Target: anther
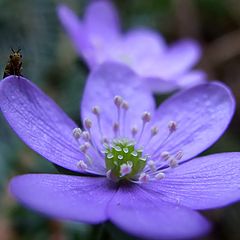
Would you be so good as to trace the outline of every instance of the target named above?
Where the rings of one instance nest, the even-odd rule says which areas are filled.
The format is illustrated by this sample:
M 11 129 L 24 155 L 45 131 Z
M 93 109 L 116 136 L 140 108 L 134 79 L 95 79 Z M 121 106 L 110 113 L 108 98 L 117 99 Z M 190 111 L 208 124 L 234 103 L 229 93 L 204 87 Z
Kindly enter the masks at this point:
M 75 139 L 79 139 L 81 137 L 82 131 L 80 128 L 74 128 L 72 132 L 73 136 Z
M 127 164 L 125 163 L 120 166 L 120 171 L 121 177 L 125 176 L 130 173 L 131 173 L 132 169 L 132 162 L 127 162 Z
M 156 176 L 155 174 L 155 178 L 158 180 L 162 180 L 161 179 L 165 178 L 165 174 L 163 172 L 159 172 Z
M 85 119 L 84 124 L 86 128 L 86 129 L 90 129 L 92 126 L 92 121 L 89 119 Z
M 88 131 L 83 131 L 82 133 L 82 137 L 84 141 L 89 141 L 90 139 L 90 135 Z
M 105 144 L 109 144 L 109 139 L 107 137 L 103 137 L 102 139 L 102 143 Z
M 135 137 L 138 131 L 138 129 L 135 125 L 131 130 L 132 137 Z
M 149 160 L 151 161 L 148 161 L 148 165 L 152 172 L 156 171 L 156 166 L 154 161 L 153 160 Z
M 119 123 L 115 122 L 113 125 L 113 130 L 115 134 L 116 136 L 119 130 Z
M 149 175 L 145 173 L 141 173 L 139 177 L 139 181 L 142 183 L 145 183 L 149 181 L 150 177 Z
M 80 146 L 80 151 L 82 151 L 84 153 L 88 152 L 87 151 L 90 147 L 91 146 L 89 142 L 86 142 Z
M 78 163 L 77 161 L 77 166 L 80 170 L 84 171 L 88 169 L 86 168 L 88 168 L 86 163 L 82 160 L 81 159 Z
M 156 126 L 154 127 L 152 127 L 151 130 L 151 135 L 152 137 L 158 134 L 159 130 L 160 129 Z
M 174 121 L 170 121 L 168 124 L 169 132 L 171 132 L 171 133 L 176 131 L 177 129 L 177 123 Z
M 173 157 L 171 157 L 168 162 L 169 166 L 172 168 L 174 168 L 178 166 L 178 164 L 177 160 Z
M 127 101 L 123 101 L 122 103 L 122 107 L 124 110 L 128 110 L 129 109 L 129 105 Z
M 121 96 L 115 96 L 114 99 L 114 104 L 119 108 L 123 102 L 123 100 Z
M 144 112 L 142 116 L 142 121 L 145 123 L 150 122 L 151 118 L 151 114 L 148 112 Z
M 98 106 L 94 106 L 92 109 L 92 113 L 97 116 L 101 115 L 100 114 L 100 108 Z
M 166 151 L 162 152 L 160 155 L 163 159 L 163 160 L 167 161 L 170 157 L 170 153 Z

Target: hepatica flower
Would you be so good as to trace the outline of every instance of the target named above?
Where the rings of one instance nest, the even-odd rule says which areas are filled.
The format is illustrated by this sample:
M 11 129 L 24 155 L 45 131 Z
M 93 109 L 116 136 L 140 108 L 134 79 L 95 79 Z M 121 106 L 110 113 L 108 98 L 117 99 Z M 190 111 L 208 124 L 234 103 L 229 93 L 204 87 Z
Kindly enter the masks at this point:
M 55 218 L 79 221 L 92 224 L 100 223 L 109 220 L 128 233 L 142 238 L 153 239 L 186 239 L 204 234 L 210 229 L 209 224 L 196 210 L 221 207 L 240 199 L 240 153 L 221 153 L 197 158 L 193 158 L 216 141 L 226 128 L 234 113 L 234 101 L 229 89 L 219 83 L 208 83 L 181 92 L 165 101 L 159 108 L 155 108 L 153 96 L 140 84 L 140 78 L 126 66 L 113 63 L 105 63 L 91 73 L 86 85 L 81 105 L 83 128 L 78 126 L 49 98 L 39 89 L 25 78 L 10 76 L 0 82 L 0 106 L 3 114 L 12 128 L 27 145 L 51 162 L 69 170 L 76 172 L 76 176 L 60 174 L 27 174 L 13 178 L 10 184 L 10 191 L 16 199 L 24 205 Z
M 137 73 L 143 77 L 145 86 L 154 91 L 161 92 L 167 92 L 179 88 L 189 87 L 200 83 L 204 81 L 206 76 L 204 72 L 197 70 L 191 70 L 200 58 L 201 52 L 199 45 L 195 41 L 188 39 L 182 40 L 170 46 L 167 45 L 162 37 L 158 33 L 146 28 L 136 28 L 131 30 L 126 33 L 121 32 L 118 16 L 116 10 L 110 1 L 101 0 L 99 1 L 93 1 L 88 6 L 82 20 L 77 17 L 74 12 L 64 5 L 59 5 L 58 10 L 58 15 L 61 22 L 73 44 L 77 52 L 84 58 L 90 69 L 94 69 L 96 66 L 105 61 L 113 61 L 123 63 L 131 67 Z

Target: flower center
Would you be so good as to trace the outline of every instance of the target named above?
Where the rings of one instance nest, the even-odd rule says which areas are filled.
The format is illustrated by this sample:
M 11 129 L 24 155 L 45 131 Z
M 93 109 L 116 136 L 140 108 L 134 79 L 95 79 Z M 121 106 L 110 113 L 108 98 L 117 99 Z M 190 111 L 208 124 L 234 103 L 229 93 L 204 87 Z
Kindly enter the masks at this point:
M 177 151 L 170 148 L 167 144 L 173 134 L 177 131 L 178 127 L 176 121 L 169 121 L 167 127 L 168 133 L 159 138 L 158 144 L 156 147 L 156 137 L 160 131 L 157 125 L 147 126 L 151 121 L 151 114 L 144 111 L 141 117 L 142 124 L 138 126 L 130 126 L 126 122 L 126 117 L 129 107 L 129 103 L 120 96 L 115 96 L 113 100 L 116 109 L 115 118 L 112 119 L 112 134 L 106 136 L 102 127 L 101 108 L 95 105 L 92 109 L 92 115 L 96 118 L 95 122 L 88 118 L 83 121 L 84 130 L 77 128 L 73 129 L 73 136 L 79 144 L 79 149 L 85 157 L 76 163 L 79 169 L 84 172 L 100 173 L 101 175 L 105 175 L 110 180 L 117 182 L 122 180 L 126 180 L 137 183 L 144 183 L 155 179 L 159 180 L 165 178 L 165 174 L 178 166 L 178 162 L 182 158 L 183 154 L 182 150 Z
M 119 139 L 121 140 L 114 140 L 111 146 L 106 146 L 105 155 L 105 162 L 108 173 L 109 174 L 111 174 L 111 178 L 115 179 L 116 180 L 120 180 L 132 178 L 144 169 L 146 162 L 147 158 L 142 156 L 142 149 L 136 149 L 135 143 L 124 139 Z

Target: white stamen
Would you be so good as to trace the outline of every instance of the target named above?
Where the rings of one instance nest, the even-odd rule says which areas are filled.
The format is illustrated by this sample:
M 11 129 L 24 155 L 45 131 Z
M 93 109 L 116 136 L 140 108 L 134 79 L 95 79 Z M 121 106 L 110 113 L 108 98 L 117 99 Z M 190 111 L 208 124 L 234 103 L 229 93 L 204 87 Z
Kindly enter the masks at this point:
M 152 127 L 151 130 L 151 135 L 152 137 L 158 134 L 159 130 L 160 129 L 156 126 L 154 127 Z
M 165 174 L 163 172 L 159 172 L 155 177 L 157 180 L 161 180 L 161 179 L 165 178 Z
M 128 110 L 129 109 L 129 105 L 127 101 L 123 101 L 122 106 L 122 107 L 124 110 Z
M 86 142 L 80 146 L 80 151 L 83 151 L 81 152 L 86 153 L 90 146 L 91 146 L 89 142 Z
M 121 177 L 122 177 L 130 173 L 131 173 L 132 169 L 132 167 L 129 163 L 125 164 L 125 163 L 120 166 L 120 171 Z
M 86 163 L 82 160 L 78 161 L 80 162 L 77 162 L 77 166 L 80 170 L 84 171 L 87 170 L 88 167 Z
M 179 165 L 178 164 L 177 160 L 173 157 L 171 157 L 168 162 L 168 163 L 171 168 L 175 168 Z
M 151 118 L 151 114 L 148 112 L 144 112 L 142 116 L 142 121 L 145 123 L 150 122 Z
M 119 123 L 114 123 L 113 126 L 113 130 L 115 134 L 115 136 L 116 136 L 119 130 Z
M 109 144 L 109 139 L 107 137 L 103 137 L 102 139 L 102 143 L 105 144 Z
M 80 138 L 82 133 L 82 130 L 79 128 L 74 128 L 72 132 L 73 136 L 76 140 Z
M 135 126 L 134 126 L 131 131 L 132 135 L 132 137 L 135 137 L 138 131 L 138 128 Z
M 92 109 L 92 113 L 97 116 L 101 115 L 100 114 L 100 108 L 98 106 L 94 106 Z
M 119 108 L 121 105 L 123 101 L 122 97 L 120 96 L 115 96 L 114 99 L 114 104 Z
M 149 175 L 145 173 L 141 173 L 139 177 L 139 181 L 142 183 L 145 183 L 149 181 L 150 177 Z
M 84 124 L 86 128 L 86 129 L 90 129 L 92 126 L 92 121 L 89 119 L 85 119 Z
M 90 139 L 90 135 L 88 131 L 83 131 L 82 133 L 82 137 L 84 141 L 89 141 Z
M 162 152 L 160 155 L 163 159 L 163 160 L 167 161 L 170 157 L 170 153 L 166 151 Z
M 142 120 L 143 122 L 141 131 L 137 141 L 137 145 L 139 143 L 142 137 L 146 123 L 150 122 L 151 118 L 151 114 L 148 112 L 144 112 L 142 116 Z
M 168 124 L 169 132 L 171 132 L 171 133 L 176 131 L 177 129 L 177 123 L 174 121 L 170 121 Z
M 156 170 L 156 166 L 154 161 L 153 160 L 149 160 L 151 161 L 148 161 L 148 165 L 152 172 L 155 172 Z

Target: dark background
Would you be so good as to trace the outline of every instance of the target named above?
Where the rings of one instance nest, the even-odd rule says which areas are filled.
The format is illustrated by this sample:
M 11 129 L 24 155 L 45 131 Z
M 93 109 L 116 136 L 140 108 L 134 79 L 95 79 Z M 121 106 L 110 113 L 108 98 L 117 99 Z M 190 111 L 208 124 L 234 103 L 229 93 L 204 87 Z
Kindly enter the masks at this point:
M 229 128 L 222 138 L 213 147 L 203 154 L 230 151 L 240 151 L 240 130 L 239 126 L 240 116 L 240 0 L 119 0 L 114 2 L 117 6 L 122 20 L 123 30 L 142 25 L 153 28 L 157 31 L 161 32 L 169 43 L 181 38 L 190 37 L 197 39 L 203 47 L 203 56 L 197 67 L 201 68 L 208 73 L 209 79 L 222 81 L 231 88 L 237 101 L 237 111 Z M 24 67 L 23 75 L 30 79 L 38 85 L 58 103 L 75 121 L 79 122 L 79 103 L 88 72 L 87 68 L 75 52 L 61 27 L 56 15 L 56 6 L 60 1 L 42 0 L 0 0 L 0 68 L 2 75 L 10 53 L 10 47 L 17 49 L 19 46 L 22 50 Z M 1 115 L 0 120 L 0 240 L 13 239 L 29 240 L 36 239 L 83 239 L 100 239 L 100 233 L 103 232 L 102 239 L 114 239 L 118 240 L 131 238 L 118 230 L 110 224 L 103 226 L 91 226 L 79 223 L 61 222 L 51 220 L 21 207 L 8 194 L 7 185 L 10 178 L 16 175 L 32 172 L 56 172 L 55 168 L 48 162 L 33 152 L 20 141 L 9 128 Z M 215 225 L 213 233 L 203 239 L 210 240 L 224 239 L 240 240 L 240 203 L 225 208 L 203 212 Z M 88 1 L 81 0 L 61 1 L 61 2 L 66 3 L 81 16 Z M 158 101 L 162 98 L 157 97 Z

